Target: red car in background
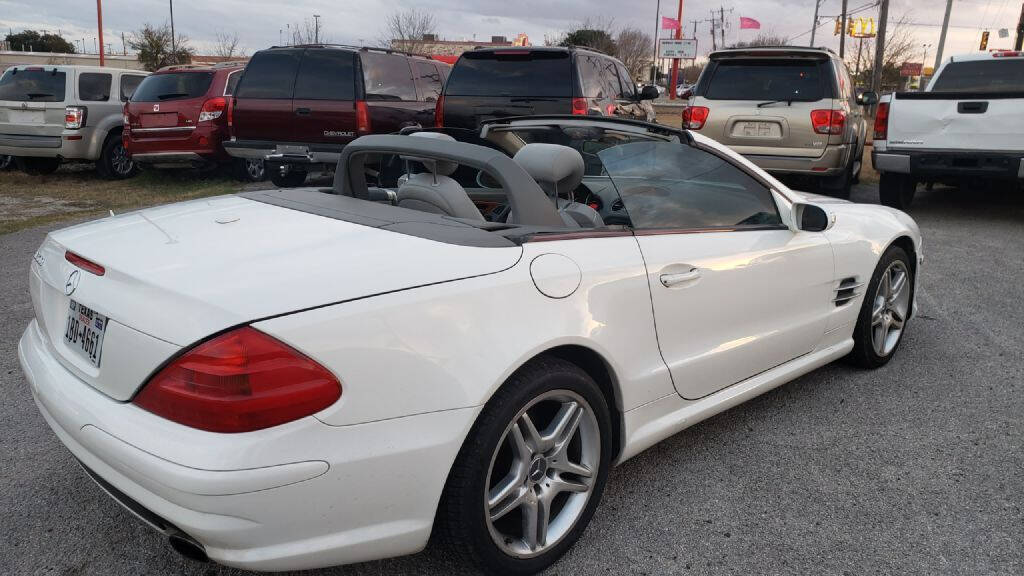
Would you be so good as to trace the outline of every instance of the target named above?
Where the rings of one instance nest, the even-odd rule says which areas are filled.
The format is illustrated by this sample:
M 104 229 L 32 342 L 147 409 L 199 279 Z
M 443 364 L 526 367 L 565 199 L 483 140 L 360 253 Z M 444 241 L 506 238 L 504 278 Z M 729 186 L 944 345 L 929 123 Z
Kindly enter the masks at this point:
M 179 167 L 210 168 L 233 162 L 237 177 L 249 180 L 262 180 L 264 175 L 262 160 L 235 160 L 225 152 L 222 143 L 229 138 L 228 115 L 228 103 L 245 67 L 245 63 L 232 62 L 207 66 L 182 65 L 162 68 L 143 80 L 125 106 L 123 141 L 126 149 L 136 163 L 144 167 L 167 168 Z

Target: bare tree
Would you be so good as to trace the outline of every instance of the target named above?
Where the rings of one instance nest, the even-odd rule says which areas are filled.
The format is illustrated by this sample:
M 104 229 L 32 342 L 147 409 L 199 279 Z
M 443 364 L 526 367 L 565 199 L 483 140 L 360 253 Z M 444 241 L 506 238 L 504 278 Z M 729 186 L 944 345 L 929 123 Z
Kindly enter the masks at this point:
M 761 46 L 784 46 L 788 44 L 790 40 L 786 37 L 778 34 L 771 30 L 766 32 L 760 33 L 750 40 L 736 42 L 728 47 L 733 48 L 754 47 Z
M 393 12 L 385 19 L 385 28 L 382 34 L 381 43 L 392 48 L 399 49 L 407 52 L 420 53 L 425 51 L 429 42 L 424 39 L 425 35 L 436 35 L 436 21 L 434 15 L 427 11 L 416 8 L 408 9 L 408 10 Z
M 245 50 L 239 47 L 239 38 L 237 33 L 231 33 L 217 32 L 215 38 L 214 55 L 225 59 L 229 59 L 237 57 L 245 57 Z
M 633 78 L 647 77 L 650 73 L 649 68 L 653 50 L 653 41 L 649 35 L 636 28 L 626 27 L 619 31 L 616 37 L 616 55 L 623 63 Z
M 321 30 L 319 40 L 317 37 L 316 21 L 307 18 L 300 22 L 293 23 L 290 27 L 291 37 L 291 44 L 295 45 L 314 44 L 318 42 L 326 42 L 325 35 Z
M 913 32 L 911 23 L 912 19 L 912 13 L 906 12 L 894 20 L 890 19 L 887 28 L 885 51 L 883 58 L 882 85 L 892 87 L 900 83 L 899 69 L 904 62 L 919 60 L 923 57 L 920 44 Z M 863 83 L 866 79 L 871 77 L 871 68 L 873 64 L 876 45 L 875 39 L 865 39 L 859 63 L 857 61 L 859 50 L 848 49 L 846 54 L 848 66 L 856 71 L 858 83 Z

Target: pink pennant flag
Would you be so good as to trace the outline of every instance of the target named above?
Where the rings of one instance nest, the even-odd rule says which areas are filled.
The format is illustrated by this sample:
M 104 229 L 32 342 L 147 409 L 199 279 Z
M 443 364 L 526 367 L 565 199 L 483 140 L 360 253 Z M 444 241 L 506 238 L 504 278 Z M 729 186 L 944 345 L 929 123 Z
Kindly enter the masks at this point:
M 667 29 L 676 30 L 680 28 L 680 22 L 676 19 L 669 18 L 663 16 L 661 19 L 661 29 Z
M 760 29 L 760 22 L 752 18 L 744 17 L 740 17 L 740 29 Z

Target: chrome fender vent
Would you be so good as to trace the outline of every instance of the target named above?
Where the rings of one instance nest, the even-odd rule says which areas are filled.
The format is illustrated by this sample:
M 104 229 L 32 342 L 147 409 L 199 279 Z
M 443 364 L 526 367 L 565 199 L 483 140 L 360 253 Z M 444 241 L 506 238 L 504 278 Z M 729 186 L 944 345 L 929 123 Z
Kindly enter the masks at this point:
M 833 301 L 837 307 L 842 306 L 847 304 L 861 294 L 864 284 L 860 282 L 854 277 L 849 277 L 840 282 L 836 290 L 836 294 Z

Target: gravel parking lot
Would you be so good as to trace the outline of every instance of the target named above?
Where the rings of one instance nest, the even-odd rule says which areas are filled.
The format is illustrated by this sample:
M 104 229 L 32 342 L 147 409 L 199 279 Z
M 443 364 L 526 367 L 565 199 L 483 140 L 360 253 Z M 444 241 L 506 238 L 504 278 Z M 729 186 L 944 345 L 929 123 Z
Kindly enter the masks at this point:
M 919 292 L 920 311 L 894 361 L 880 371 L 861 371 L 842 364 L 831 365 L 676 435 L 613 471 L 601 506 L 583 539 L 549 574 L 1024 574 L 1024 303 L 1021 298 L 1024 275 L 1024 194 L 938 190 L 922 193 L 911 212 L 923 229 L 926 261 Z M 16 342 L 33 313 L 26 285 L 28 262 L 47 229 L 33 228 L 0 237 L 0 390 L 0 419 L 7 431 L 0 436 L 0 574 L 144 574 L 237 575 L 239 571 L 181 560 L 158 536 L 111 500 L 81 471 L 38 414 L 17 363 Z M 447 574 L 459 571 L 434 549 L 415 556 L 307 574 Z M 862 184 L 853 193 L 856 201 L 877 202 L 877 190 Z

